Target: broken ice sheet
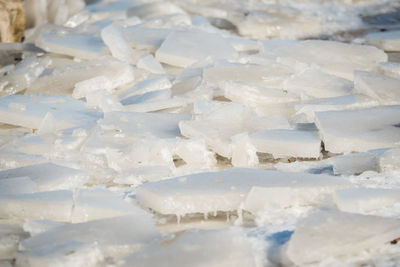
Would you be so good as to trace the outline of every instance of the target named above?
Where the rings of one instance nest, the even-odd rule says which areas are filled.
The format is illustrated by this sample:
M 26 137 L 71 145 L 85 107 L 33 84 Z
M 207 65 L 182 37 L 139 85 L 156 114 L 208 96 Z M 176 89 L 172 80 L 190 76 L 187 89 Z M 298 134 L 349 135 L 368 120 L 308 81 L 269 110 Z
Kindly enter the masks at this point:
M 325 73 L 322 71 L 315 68 L 308 68 L 301 72 L 294 75 L 287 80 L 284 84 L 284 89 L 291 93 L 301 95 L 304 99 L 305 97 L 318 98 L 322 98 L 335 97 L 349 94 L 352 90 L 353 86 L 352 82 L 342 78 L 332 75 Z
M 39 192 L 37 184 L 33 182 L 31 178 L 27 177 L 16 177 L 14 178 L 0 179 L 0 195 L 14 195 L 21 194 Z
M 173 236 L 148 246 L 136 253 L 131 255 L 123 260 L 121 266 L 151 266 L 158 267 L 165 266 L 166 261 L 170 265 L 182 267 L 187 266 L 219 266 L 223 267 L 234 266 L 258 266 L 255 259 L 251 241 L 247 237 L 243 231 L 239 229 L 232 228 L 221 230 L 193 230 L 176 234 Z
M 400 106 L 383 106 L 371 108 L 351 110 L 318 112 L 316 114 L 316 124 L 319 129 L 326 150 L 335 153 L 340 153 L 363 152 L 374 149 L 399 146 L 400 138 L 400 126 L 398 128 L 400 112 Z
M 145 212 L 133 204 L 129 203 L 123 199 L 123 195 L 116 193 L 104 188 L 92 188 L 88 189 L 80 189 L 74 192 L 74 206 L 71 218 L 72 223 L 84 222 L 99 219 L 115 217 L 125 215 L 133 214 L 137 216 L 146 216 Z
M 105 45 L 100 37 L 88 34 L 80 33 L 73 32 L 70 28 L 60 28 L 58 29 L 53 29 L 53 31 L 48 31 L 40 34 L 38 38 L 36 39 L 35 44 L 37 46 L 48 52 L 59 54 L 66 55 L 73 57 L 84 59 L 94 59 L 103 55 L 109 54 Z
M 134 80 L 134 69 L 128 64 L 117 60 L 109 56 L 102 57 L 87 61 L 77 62 L 63 66 L 56 67 L 47 73 L 41 76 L 28 88 L 27 93 L 34 94 L 71 94 L 77 83 L 85 81 L 85 87 L 94 86 L 98 80 L 90 80 L 97 77 L 106 77 L 102 79 L 107 79 L 109 84 L 107 88 L 109 90 L 113 89 L 131 82 Z
M 72 192 L 65 190 L 60 190 L 58 191 L 50 191 L 27 194 L 9 195 L 4 195 L 0 196 L 0 217 L 20 220 L 35 219 L 46 219 L 64 222 L 70 222 L 71 218 L 71 213 L 73 205 Z
M 89 177 L 86 173 L 80 170 L 75 169 L 62 166 L 51 163 L 43 163 L 19 168 L 0 171 L 0 179 L 3 180 L 20 177 L 29 177 L 37 186 L 40 191 L 56 190 L 67 189 L 74 189 L 81 186 L 85 184 Z
M 360 94 L 365 95 L 377 100 L 382 104 L 390 105 L 391 104 L 398 104 L 400 101 L 400 79 L 398 79 L 378 74 L 359 71 L 354 72 L 354 91 Z
M 34 129 L 40 129 L 42 123 L 47 114 L 51 113 L 55 120 L 55 128 L 59 130 L 81 125 L 93 123 L 99 118 L 99 114 L 92 112 L 88 112 L 83 101 L 76 100 L 68 96 L 52 96 L 30 95 L 11 95 L 0 99 L 0 122 L 24 127 Z
M 391 189 L 369 188 L 350 188 L 352 189 L 337 190 L 334 195 L 334 201 L 339 210 L 347 212 L 359 213 L 363 214 L 383 216 L 393 217 L 397 217 L 399 215 L 400 207 L 400 189 Z
M 400 32 L 398 29 L 397 31 L 393 31 L 377 32 L 370 33 L 365 36 L 366 42 L 371 45 L 373 45 L 382 49 L 386 51 L 391 52 L 400 51 Z
M 210 57 L 214 59 L 221 59 L 232 58 L 236 56 L 236 52 L 226 39 L 223 39 L 220 35 L 198 31 L 182 31 L 178 32 L 174 32 L 168 35 L 168 36 L 156 53 L 156 59 L 160 62 L 180 67 L 187 67 L 207 57 Z
M 320 158 L 321 142 L 317 132 L 309 131 L 278 129 L 276 130 L 270 130 L 255 132 L 249 136 L 252 143 L 258 152 L 267 153 L 272 154 L 274 158 L 286 158 L 290 157 L 305 158 Z
M 340 42 L 316 40 L 307 40 L 305 41 L 297 42 L 292 45 L 284 46 L 273 51 L 273 55 L 279 58 L 281 63 L 292 65 L 297 61 L 304 63 L 306 66 L 310 66 L 314 64 L 319 67 L 325 72 L 329 74 L 344 78 L 349 80 L 353 80 L 353 71 L 356 70 L 372 71 L 380 62 L 385 62 L 388 60 L 388 56 L 381 50 L 372 46 L 340 43 Z
M 165 179 L 171 176 L 171 169 L 166 166 L 160 166 L 154 165 L 152 166 L 146 166 L 128 169 L 123 171 L 117 175 L 113 181 L 117 184 L 121 184 L 134 185 L 134 186 L 139 185 L 145 182 L 152 182 L 160 180 Z
M 334 210 L 323 210 L 313 214 L 297 223 L 295 231 L 288 244 L 287 251 L 287 255 L 292 262 L 297 265 L 313 264 L 330 257 L 348 260 L 367 251 L 372 251 L 386 246 L 390 246 L 389 242 L 400 235 L 400 220 L 342 212 Z
M 61 248 L 70 244 L 79 243 L 89 245 L 97 243 L 100 250 L 105 257 L 111 257 L 117 260 L 130 254 L 138 250 L 149 243 L 157 240 L 161 237 L 154 225 L 150 215 L 144 214 L 136 214 L 134 215 L 122 216 L 92 221 L 84 223 L 69 224 L 54 228 L 50 230 L 30 238 L 21 243 L 21 250 L 30 253 L 38 253 L 55 248 Z
M 194 213 L 209 213 L 237 211 L 251 189 L 257 186 L 263 189 L 278 192 L 282 192 L 277 190 L 281 189 L 286 192 L 292 187 L 298 187 L 299 191 L 305 188 L 314 187 L 318 185 L 322 186 L 331 186 L 346 187 L 351 184 L 343 179 L 322 175 L 316 175 L 301 173 L 287 173 L 274 171 L 251 169 L 229 169 L 223 171 L 207 172 L 178 177 L 162 181 L 144 184 L 138 187 L 136 197 L 140 204 L 159 213 L 181 216 Z M 303 199 L 293 197 L 288 200 L 286 194 L 276 193 L 274 199 L 265 199 L 267 202 L 276 203 L 280 208 L 289 205 L 294 205 Z M 325 193 L 320 190 L 314 190 L 314 195 L 316 198 Z M 248 206 L 251 211 L 254 204 L 261 205 L 255 198 L 253 204 Z

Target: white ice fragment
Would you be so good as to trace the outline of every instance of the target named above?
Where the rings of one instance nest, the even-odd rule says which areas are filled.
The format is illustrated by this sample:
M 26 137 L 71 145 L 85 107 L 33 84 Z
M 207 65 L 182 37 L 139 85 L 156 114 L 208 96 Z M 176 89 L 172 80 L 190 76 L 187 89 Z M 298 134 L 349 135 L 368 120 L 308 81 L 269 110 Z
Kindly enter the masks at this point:
M 129 203 L 123 200 L 123 196 L 106 189 L 98 188 L 94 188 L 92 189 L 79 189 L 74 194 L 74 206 L 71 219 L 72 223 L 76 223 L 119 216 L 133 214 L 137 216 L 146 216 L 144 211 Z
M 57 129 L 56 128 L 56 122 L 51 112 L 47 112 L 43 119 L 39 128 L 37 132 L 38 135 L 52 134 L 56 133 Z
M 169 89 L 161 89 L 163 90 L 152 91 L 141 94 L 133 95 L 129 97 L 125 98 L 121 100 L 121 104 L 125 106 L 130 105 L 143 104 L 151 102 L 161 101 L 163 100 L 167 100 L 171 98 L 171 90 Z
M 215 34 L 198 31 L 183 31 L 179 32 L 171 32 L 156 53 L 156 59 L 160 62 L 179 67 L 187 67 L 207 57 L 210 57 L 214 59 L 229 59 L 235 57 L 236 52 L 229 43 L 219 35 Z
M 347 212 L 359 213 L 366 214 L 373 214 L 378 212 L 383 209 L 392 207 L 400 201 L 400 190 L 396 189 L 365 188 L 350 188 L 352 189 L 337 190 L 334 195 L 334 201 L 339 210 Z
M 120 257 L 124 257 L 152 241 L 155 241 L 160 238 L 160 234 L 155 227 L 150 215 L 144 214 L 132 215 L 116 217 L 92 221 L 84 223 L 71 224 L 67 224 L 50 230 L 23 241 L 21 244 L 21 250 L 29 253 L 33 253 L 42 251 L 51 250 L 51 248 L 64 247 L 72 242 L 89 245 L 97 243 L 100 250 L 105 257 L 112 257 L 117 261 Z
M 366 72 L 356 71 L 354 74 L 354 91 L 360 94 L 365 95 L 377 100 L 382 104 L 398 104 L 400 101 L 400 79 L 398 79 L 378 74 Z
M 0 179 L 0 195 L 12 195 L 25 194 L 34 193 L 39 191 L 38 187 L 36 183 L 32 181 L 32 179 L 28 177 L 14 177 L 16 178 Z
M 112 94 L 109 92 L 105 90 L 95 90 L 97 91 L 92 91 L 87 94 L 86 97 L 87 106 L 91 108 L 95 108 L 99 109 L 104 113 L 106 113 L 116 111 L 121 111 L 124 109 L 122 105 L 118 100 L 117 96 Z
M 392 219 L 373 216 L 360 215 L 332 210 L 327 210 L 314 213 L 308 217 L 299 221 L 296 226 L 296 229 L 288 244 L 287 253 L 288 257 L 294 264 L 299 265 L 312 264 L 331 257 L 345 259 L 354 256 L 360 255 L 366 250 L 373 250 L 384 246 L 396 237 L 400 235 L 400 221 L 397 219 Z
M 113 84 L 109 78 L 105 76 L 97 76 L 86 80 L 82 81 L 75 84 L 75 87 L 73 91 L 72 96 L 77 99 L 83 98 L 95 91 L 100 90 L 110 91 L 114 88 Z
M 137 5 L 128 9 L 127 12 L 127 17 L 131 17 L 136 16 L 142 19 L 148 19 L 153 17 L 157 17 L 165 15 L 180 14 L 178 13 L 184 14 L 185 12 L 178 6 L 172 3 L 168 2 L 154 2 L 150 3 L 146 3 Z
M 213 152 L 209 151 L 205 142 L 203 139 L 198 139 L 194 138 L 189 140 L 181 139 L 178 144 L 176 148 L 175 153 L 181 158 L 189 165 L 194 168 L 198 167 L 199 168 L 210 168 L 216 165 L 217 161 Z
M 234 167 L 252 167 L 257 166 L 259 162 L 256 149 L 252 143 L 247 133 L 241 133 L 231 137 L 232 141 L 232 158 L 231 162 Z
M 400 145 L 400 129 L 399 125 L 400 121 L 400 106 L 381 106 L 379 107 L 353 110 L 316 112 L 316 124 L 319 129 L 326 150 L 335 153 L 340 153 L 363 152 L 374 149 L 390 147 L 395 147 Z
M 299 73 L 294 75 L 289 79 L 285 82 L 284 89 L 291 93 L 300 95 L 303 97 L 322 98 L 335 97 L 349 94 L 353 88 L 353 83 L 345 79 L 332 75 L 326 73 L 322 71 L 315 68 L 309 68 Z
M 330 160 L 333 166 L 333 170 L 335 175 L 351 175 L 363 173 L 365 171 L 379 171 L 379 164 L 378 155 L 374 153 L 370 152 L 364 152 L 360 153 L 348 154 L 345 155 L 333 157 Z
M 60 29 L 55 32 L 44 32 L 36 39 L 35 44 L 37 46 L 48 52 L 59 54 L 66 55 L 78 58 L 87 59 L 94 59 L 107 54 L 106 47 L 101 38 L 93 35 L 81 33 L 76 33 L 72 32 L 68 27 L 64 29 Z
M 63 225 L 64 223 L 48 220 L 29 220 L 25 222 L 23 226 L 24 231 L 29 233 L 32 236 L 45 232 L 49 230 Z
M 257 132 L 250 135 L 251 142 L 258 152 L 267 153 L 272 154 L 274 158 L 298 157 L 301 158 L 319 158 L 321 149 L 321 141 L 317 133 L 312 131 L 291 130 L 281 129 L 269 130 Z
M 146 137 L 149 138 L 153 137 L 156 138 L 175 138 L 180 136 L 180 133 L 178 125 L 180 121 L 189 119 L 191 116 L 187 114 L 153 113 L 120 112 L 111 112 L 104 115 L 104 119 L 99 122 L 100 126 L 104 129 L 116 132 L 120 132 L 128 138 L 132 138 L 131 141 Z
M 286 64 L 292 65 L 297 61 L 304 63 L 308 66 L 317 65 L 325 72 L 336 76 L 351 80 L 353 79 L 353 71 L 357 70 L 372 71 L 381 62 L 385 62 L 388 60 L 388 56 L 381 50 L 371 46 L 350 44 L 332 41 L 312 40 L 306 40 L 279 48 L 274 51 L 274 55 L 281 58 L 282 61 L 286 59 Z
M 172 31 L 171 29 L 159 28 L 150 28 L 144 27 L 140 26 L 133 26 L 124 28 L 123 31 L 124 38 L 128 41 L 129 44 L 137 49 L 146 49 L 150 52 L 154 52 L 160 47 L 163 42 Z
M 400 63 L 394 62 L 383 62 L 379 64 L 378 68 L 378 72 L 381 74 L 394 78 L 400 79 Z
M 371 45 L 373 45 L 379 48 L 389 52 L 399 52 L 400 50 L 400 31 L 398 30 L 396 31 L 376 32 L 370 33 L 365 36 L 366 42 Z
M 159 77 L 154 77 L 147 79 L 144 80 L 138 83 L 131 87 L 121 90 L 121 91 L 118 95 L 118 96 L 120 100 L 128 98 L 132 96 L 138 95 L 154 91 L 157 91 L 165 89 L 171 88 L 171 83 L 167 77 L 163 76 Z
M 86 111 L 84 102 L 72 98 L 68 96 L 62 96 L 20 95 L 11 95 L 0 99 L 0 122 L 24 127 L 34 129 L 39 129 L 41 126 L 44 118 L 50 111 L 56 123 L 55 127 L 58 130 L 64 129 L 79 125 L 92 123 L 97 120 L 97 114 Z M 20 111 L 10 110 L 9 107 L 10 103 L 14 103 L 25 106 L 25 111 Z
M 149 54 L 149 55 L 143 57 L 139 59 L 137 63 L 137 67 L 148 71 L 155 74 L 165 74 L 165 71 L 162 66 L 153 56 L 154 55 Z
M 1 180 L 19 177 L 27 177 L 31 178 L 33 182 L 37 185 L 40 191 L 54 190 L 69 189 L 74 189 L 81 186 L 85 184 L 89 177 L 85 172 L 79 170 L 57 165 L 50 163 L 43 163 L 19 168 L 0 171 L 0 180 Z
M 246 105 L 251 107 L 266 106 L 269 104 L 284 103 L 291 102 L 299 100 L 299 98 L 296 94 L 285 92 L 284 90 L 276 88 L 270 88 L 245 84 L 246 83 L 227 81 L 223 81 L 219 83 L 219 88 L 223 89 L 223 95 L 227 98 L 233 101 L 242 102 Z
M 101 265 L 104 263 L 104 257 L 98 246 L 95 242 L 91 244 L 71 241 L 71 242 L 51 247 L 40 248 L 32 251 L 18 253 L 16 257 L 16 266 L 28 266 L 32 267 L 49 266 L 82 266 L 93 267 Z
M 90 79 L 100 76 L 108 78 L 112 85 L 112 89 L 113 89 L 131 82 L 134 80 L 134 69 L 128 64 L 115 59 L 109 56 L 104 56 L 104 57 L 93 59 L 95 60 L 84 61 L 54 68 L 52 72 L 42 76 L 37 79 L 28 90 L 29 93 L 34 94 L 71 94 L 72 91 L 76 84 L 82 81 L 89 80 L 84 86 L 89 86 L 92 81 Z
M 64 222 L 70 222 L 73 203 L 71 191 L 63 190 L 55 191 L 39 192 L 30 194 L 8 195 L 0 196 L 0 216 L 3 218 L 14 218 L 22 220 L 31 219 L 45 219 Z
M 400 168 L 400 148 L 391 148 L 393 149 L 389 149 L 382 154 L 380 155 L 379 162 L 379 166 L 381 171 L 399 170 Z
M 219 86 L 221 82 L 230 81 L 239 82 L 241 86 L 246 89 L 244 95 L 249 94 L 249 98 L 255 94 L 260 95 L 265 94 L 265 99 L 269 96 L 274 97 L 278 97 L 283 96 L 281 92 L 275 92 L 272 90 L 269 91 L 264 88 L 282 89 L 283 82 L 293 73 L 292 69 L 284 65 L 273 62 L 267 65 L 250 64 L 230 63 L 224 62 L 211 67 L 204 69 L 203 74 L 204 81 L 212 85 Z M 252 89 L 255 85 L 257 88 Z
M 351 184 L 343 179 L 325 175 L 317 175 L 302 173 L 287 173 L 275 171 L 252 169 L 245 169 L 235 168 L 228 170 L 187 175 L 185 184 L 181 182 L 181 177 L 140 185 L 137 189 L 137 193 L 136 197 L 140 204 L 157 212 L 163 214 L 167 214 L 182 215 L 194 213 L 204 213 L 218 211 L 227 212 L 232 211 L 236 211 L 246 198 L 251 189 L 256 186 L 264 189 L 273 191 L 282 188 L 287 190 L 288 188 L 297 187 L 299 192 L 305 188 L 315 187 L 340 188 L 347 187 Z M 286 196 L 283 194 L 276 194 L 280 196 L 280 199 L 267 199 L 275 203 L 282 203 L 282 207 L 287 205 Z M 316 195 L 321 194 L 327 194 L 322 190 L 314 190 Z M 295 202 L 290 204 L 295 205 L 298 199 L 292 198 Z M 253 201 L 259 205 L 264 202 Z
M 124 38 L 121 27 L 115 24 L 111 24 L 103 29 L 101 32 L 102 39 L 109 49 L 110 49 L 112 56 L 123 62 L 126 62 L 132 64 L 136 64 L 139 59 L 143 53 L 132 49 Z
M 165 240 L 165 244 L 153 244 L 148 246 L 142 250 L 124 259 L 122 266 L 148 266 L 159 267 L 164 266 L 166 262 L 171 265 L 178 267 L 191 266 L 219 266 L 223 267 L 234 266 L 257 266 L 255 260 L 251 243 L 245 234 L 240 229 L 228 229 L 224 230 L 192 230 L 176 236 L 171 240 Z

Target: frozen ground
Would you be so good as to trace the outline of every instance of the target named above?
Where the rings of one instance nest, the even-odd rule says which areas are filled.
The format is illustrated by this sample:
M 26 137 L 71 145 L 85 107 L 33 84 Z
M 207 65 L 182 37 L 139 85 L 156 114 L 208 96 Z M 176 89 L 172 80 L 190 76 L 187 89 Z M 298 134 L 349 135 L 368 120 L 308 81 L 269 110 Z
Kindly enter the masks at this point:
M 396 0 L 206 0 L 180 0 L 162 1 L 140 0 L 25 0 L 29 29 L 22 44 L 0 44 L 0 266 L 227 266 L 400 266 L 400 257 L 400 190 L 400 3 Z

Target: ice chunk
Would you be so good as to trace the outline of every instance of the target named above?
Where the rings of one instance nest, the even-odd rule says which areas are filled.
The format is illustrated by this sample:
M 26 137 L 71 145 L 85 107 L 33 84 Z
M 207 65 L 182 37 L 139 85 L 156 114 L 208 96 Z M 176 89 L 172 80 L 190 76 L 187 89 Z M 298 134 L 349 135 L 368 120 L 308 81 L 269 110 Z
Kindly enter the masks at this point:
M 268 153 L 273 155 L 274 158 L 298 157 L 301 158 L 320 158 L 321 142 L 317 132 L 296 130 L 276 129 L 278 130 L 271 130 L 256 132 L 250 135 L 250 140 L 258 152 Z
M 134 6 L 128 9 L 127 12 L 127 17 L 131 17 L 136 16 L 143 19 L 147 19 L 164 15 L 168 15 L 180 13 L 184 14 L 185 13 L 181 8 L 174 4 L 169 2 L 154 2 L 152 3 L 146 3 L 139 5 Z
M 251 107 L 266 106 L 269 104 L 284 103 L 291 102 L 299 100 L 299 98 L 296 94 L 288 93 L 281 89 L 261 87 L 262 86 L 253 86 L 240 82 L 224 81 L 219 83 L 219 87 L 223 90 L 223 95 L 227 98 L 233 101 L 242 102 L 247 105 Z
M 394 62 L 383 62 L 379 64 L 378 68 L 378 72 L 381 74 L 395 78 L 400 79 L 400 63 Z
M 219 35 L 205 32 L 187 31 L 183 31 L 179 32 L 174 32 L 169 35 L 168 36 L 156 53 L 156 59 L 160 62 L 180 67 L 187 67 L 207 57 L 210 57 L 214 59 L 226 59 L 233 58 L 236 54 L 236 52 L 229 43 Z
M 87 59 L 94 59 L 107 54 L 107 49 L 101 38 L 93 35 L 81 33 L 76 33 L 72 32 L 69 28 L 65 28 L 54 32 L 44 32 L 36 39 L 35 44 L 46 51 L 58 54 L 66 55 L 78 58 Z
M 293 75 L 290 79 L 285 82 L 284 89 L 294 94 L 298 94 L 304 97 L 321 98 L 335 97 L 349 94 L 353 88 L 353 83 L 345 79 L 332 75 L 325 73 L 322 71 L 315 68 L 307 68 L 307 69 L 297 74 Z
M 271 191 L 290 188 L 294 186 L 299 187 L 299 191 L 304 188 L 316 186 L 332 186 L 345 187 L 350 184 L 342 179 L 324 175 L 315 175 L 303 173 L 286 173 L 274 171 L 251 169 L 229 169 L 223 171 L 199 173 L 151 183 L 143 184 L 137 188 L 137 199 L 142 205 L 162 214 L 172 214 L 180 216 L 192 213 L 207 213 L 219 211 L 228 212 L 237 210 L 246 197 L 251 188 L 257 186 Z M 287 203 L 285 194 L 274 194 L 279 199 L 267 199 L 275 203 L 281 203 L 284 207 Z M 262 203 L 255 200 L 256 204 Z
M 400 79 L 398 79 L 378 74 L 366 72 L 356 71 L 354 74 L 354 86 L 355 92 L 366 95 L 372 98 L 376 99 L 380 102 L 384 104 L 398 104 L 400 100 Z
M 26 222 L 25 222 L 23 226 L 24 231 L 29 233 L 32 236 L 42 233 L 54 228 L 64 225 L 64 223 L 48 220 L 30 220 Z
M 400 52 L 400 31 L 398 30 L 396 31 L 376 32 L 370 33 L 365 36 L 366 42 L 371 45 L 373 45 L 382 49 L 389 52 Z
M 163 42 L 172 31 L 171 29 L 157 28 L 151 28 L 143 27 L 139 26 L 133 26 L 124 28 L 123 31 L 124 36 L 128 43 L 137 49 L 147 49 L 151 52 L 155 52 L 159 48 Z
M 373 149 L 400 146 L 400 129 L 399 125 L 400 111 L 400 106 L 382 106 L 380 107 L 352 110 L 316 112 L 316 124 L 320 131 L 326 150 L 335 153 L 340 153 L 363 152 Z
M 218 86 L 223 81 L 231 81 L 240 82 L 249 86 L 255 86 L 271 88 L 282 88 L 283 82 L 293 73 L 292 69 L 284 65 L 274 62 L 266 65 L 231 63 L 222 63 L 215 66 L 204 69 L 203 74 L 204 81 L 212 85 Z M 265 98 L 269 96 L 274 97 L 278 97 L 282 96 L 282 93 L 274 92 L 276 93 L 267 90 L 248 87 L 244 86 L 246 91 L 256 91 L 254 92 L 261 91 L 258 95 L 265 94 Z
M 0 78 L 0 83 L 7 83 L 3 90 L 0 90 L 2 96 L 14 94 L 22 91 L 32 85 L 33 83 L 43 72 L 51 63 L 51 59 L 48 57 L 44 57 L 28 56 L 18 63 L 13 70 L 9 71 L 6 76 Z
M 379 163 L 380 169 L 381 171 L 398 170 L 400 167 L 400 148 L 392 148 L 394 149 L 389 149 L 386 151 L 381 155 L 380 154 Z
M 19 168 L 0 171 L 0 180 L 3 180 L 12 178 L 23 177 L 25 176 L 31 178 L 33 182 L 37 185 L 40 191 L 54 190 L 69 189 L 73 189 L 81 186 L 85 184 L 89 177 L 85 172 L 79 170 L 58 165 L 51 163 L 43 163 Z
M 18 177 L 5 179 L 1 179 L 1 173 L 0 175 L 0 195 L 12 195 L 25 194 L 34 193 L 38 191 L 39 191 L 38 188 L 37 184 L 33 182 L 31 178 L 27 177 Z
M 332 257 L 345 259 L 354 256 L 359 255 L 366 250 L 373 250 L 383 246 L 398 236 L 400 236 L 400 221 L 397 219 L 389 219 L 380 217 L 361 215 L 331 210 L 326 210 L 315 213 L 297 223 L 296 229 L 289 242 L 287 250 L 287 254 L 290 260 L 297 265 L 302 265 L 314 263 Z
M 153 56 L 154 55 L 147 55 L 138 60 L 137 67 L 140 68 L 141 68 L 155 74 L 165 74 L 165 71 L 162 66 Z
M 113 217 L 131 214 L 134 214 L 139 217 L 140 215 L 146 216 L 144 211 L 127 202 L 123 200 L 123 196 L 113 192 L 106 189 L 98 188 L 92 189 L 81 189 L 76 191 L 74 195 L 74 206 L 72 214 L 72 223 L 83 222 L 93 220 Z
M 40 248 L 33 251 L 18 253 L 16 257 L 16 266 L 32 266 L 30 267 L 38 266 L 88 266 L 93 267 L 101 265 L 104 261 L 104 257 L 98 246 L 95 242 L 91 244 L 87 244 L 78 242 L 71 242 L 51 247 Z
M 75 84 L 75 86 L 74 90 L 72 94 L 73 97 L 78 99 L 86 97 L 91 93 L 92 93 L 99 90 L 102 91 L 110 91 L 113 89 L 113 85 L 110 79 L 105 76 L 98 76 L 82 81 Z
M 241 133 L 231 137 L 232 141 L 232 159 L 231 161 L 233 166 L 238 167 L 253 167 L 259 164 L 259 160 L 257 154 L 257 150 L 252 143 L 247 133 Z
M 151 245 L 136 253 L 124 259 L 122 266 L 151 266 L 158 267 L 165 266 L 166 261 L 170 265 L 178 267 L 191 266 L 219 266 L 223 267 L 232 266 L 257 266 L 253 253 L 251 242 L 241 230 L 237 229 L 228 229 L 226 230 L 192 230 L 176 236 L 173 240 L 165 240 L 165 243 Z
M 77 243 L 89 245 L 97 243 L 100 250 L 105 257 L 113 257 L 117 259 L 135 251 L 147 244 L 160 238 L 160 234 L 155 227 L 151 218 L 149 215 L 140 214 L 139 216 L 135 215 L 131 215 L 91 221 L 85 223 L 69 224 L 55 228 L 35 236 L 26 240 L 21 243 L 21 250 L 31 253 L 49 250 L 52 248 L 65 246 L 71 243 Z
M 209 168 L 213 166 L 217 163 L 214 153 L 208 150 L 205 141 L 202 139 L 197 139 L 192 139 L 187 140 L 181 139 L 176 148 L 175 153 L 193 168 L 199 167 L 200 168 Z
M 180 133 L 178 125 L 180 121 L 188 119 L 192 116 L 185 114 L 153 113 L 120 112 L 119 112 L 112 112 L 105 114 L 104 119 L 99 124 L 103 129 L 108 130 L 118 131 L 131 140 L 137 140 L 144 137 L 171 138 L 179 137 Z
M 7 224 L 0 224 L 0 260 L 8 260 L 12 260 L 15 256 L 17 254 L 18 248 L 18 243 L 28 236 L 24 233 L 21 227 L 15 225 Z M 1 265 L 1 261 L 0 261 L 0 265 Z
M 320 67 L 323 71 L 336 76 L 351 80 L 353 79 L 353 71 L 358 70 L 371 71 L 381 62 L 385 62 L 388 60 L 388 56 L 381 50 L 371 46 L 351 44 L 347 44 L 339 42 L 316 40 L 307 40 L 305 41 L 297 42 L 292 45 L 282 47 L 275 50 L 274 54 L 281 58 L 281 61 L 289 60 L 286 63 L 291 65 L 298 61 L 310 66 L 314 64 Z
M 11 196 L 12 195 L 4 196 L 0 196 L 0 216 L 3 218 L 13 218 L 25 220 L 28 219 L 47 219 L 56 221 L 67 222 L 71 221 L 71 213 L 73 204 L 71 191 L 62 190 L 60 191 L 55 191 L 41 192 L 29 194 L 23 194 Z
M 378 155 L 374 153 L 370 152 L 364 152 L 362 153 L 348 154 L 341 156 L 337 156 L 330 159 L 331 163 L 332 162 L 334 174 L 339 175 L 351 175 L 358 174 L 362 173 L 366 171 L 379 171 L 379 166 Z
M 171 90 L 169 89 L 163 89 L 161 90 L 160 90 L 148 92 L 141 94 L 135 95 L 122 99 L 121 102 L 124 106 L 130 105 L 143 104 L 151 102 L 161 101 L 163 100 L 167 100 L 171 98 Z
M 94 81 L 89 79 L 101 76 L 103 76 L 107 78 L 111 84 L 111 89 L 117 88 L 118 87 L 131 82 L 134 80 L 134 72 L 132 67 L 128 64 L 117 60 L 111 57 L 100 57 L 102 58 L 72 64 L 65 66 L 55 67 L 52 72 L 38 78 L 27 91 L 28 93 L 35 94 L 70 94 L 77 83 L 87 80 L 85 86 L 94 85 Z M 108 84 L 106 89 L 110 89 Z
M 134 85 L 130 87 L 125 88 L 121 90 L 122 91 L 118 93 L 119 99 L 124 99 L 132 96 L 160 90 L 171 88 L 171 84 L 170 80 L 166 77 L 164 76 L 160 76 L 162 77 L 152 77 L 139 82 Z
M 38 129 L 40 128 L 45 117 L 50 112 L 56 122 L 56 129 L 59 130 L 81 125 L 95 122 L 98 118 L 98 114 L 91 112 L 87 112 L 85 106 L 84 102 L 72 98 L 68 96 L 53 96 L 19 95 L 11 95 L 0 99 L 0 122 L 24 127 L 34 129 Z M 24 105 L 23 109 L 16 110 L 15 105 Z
M 400 201 L 400 190 L 396 189 L 363 188 L 350 188 L 352 189 L 337 190 L 334 195 L 334 201 L 337 206 L 341 211 L 357 213 L 368 214 L 376 214 L 385 209 L 392 207 Z
M 123 35 L 121 27 L 115 24 L 111 24 L 103 29 L 101 32 L 101 37 L 104 42 L 108 47 L 114 57 L 121 61 L 126 62 L 132 64 L 136 64 L 143 52 L 136 51 L 131 48 L 128 44 Z

